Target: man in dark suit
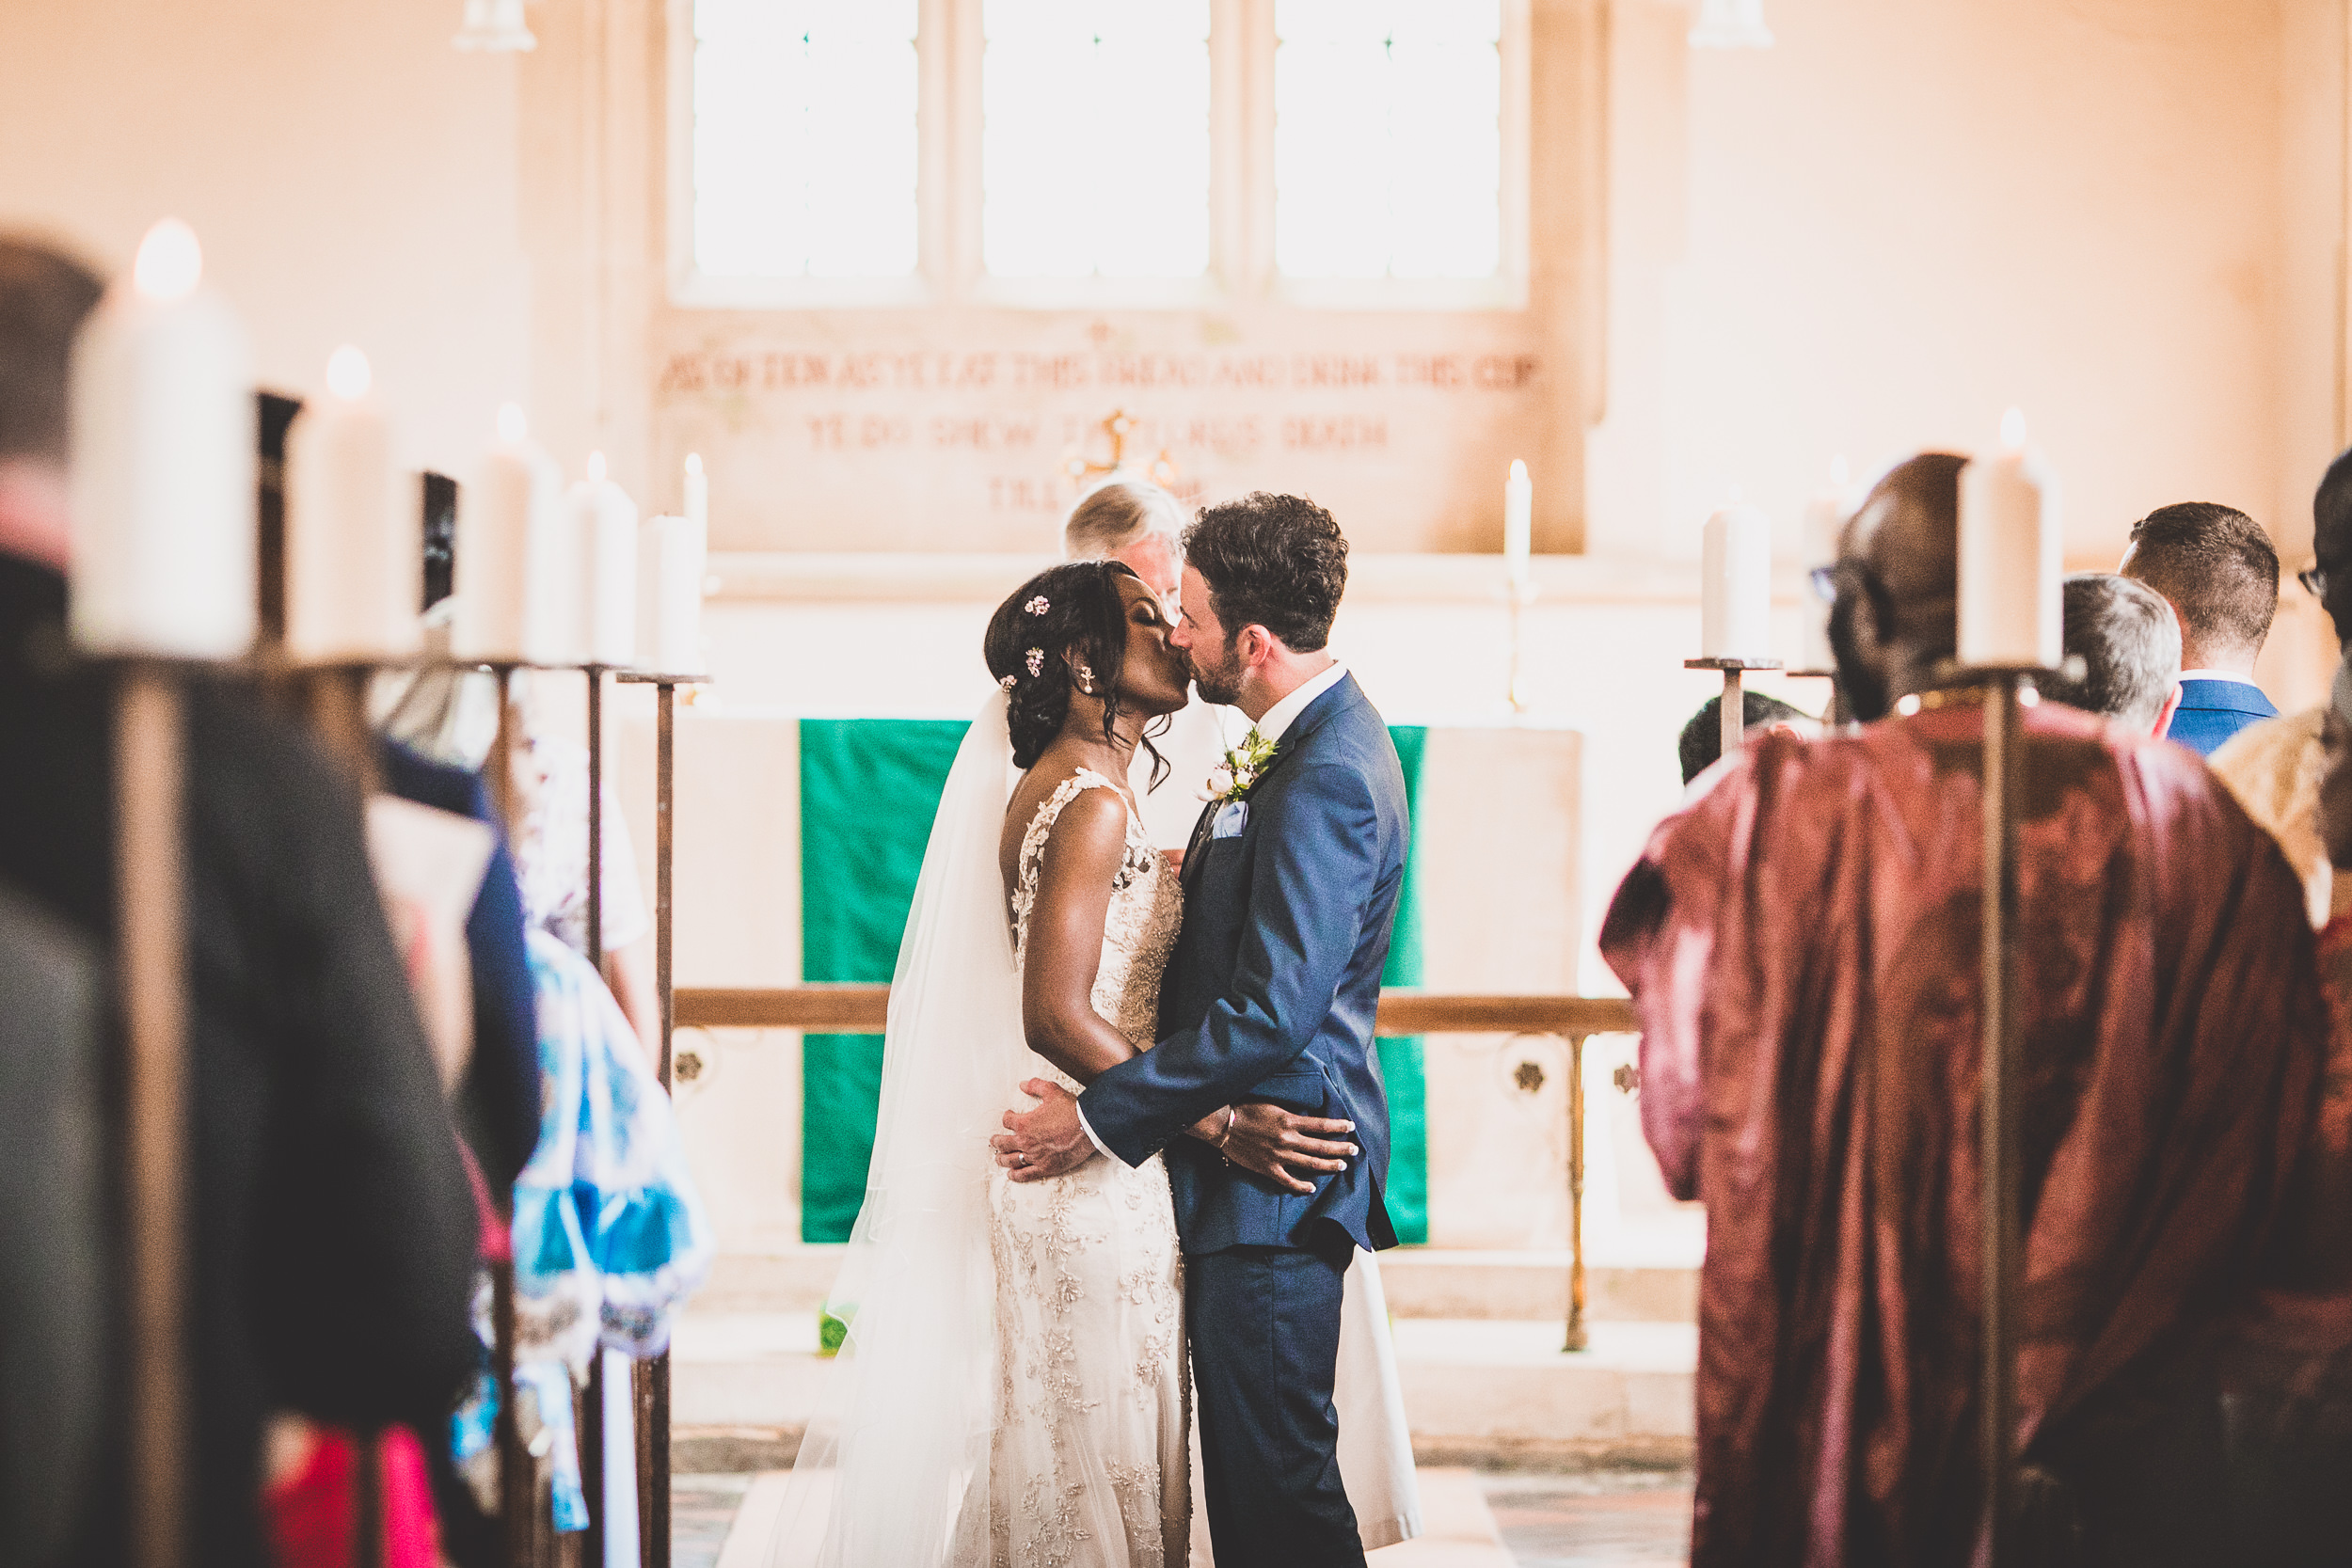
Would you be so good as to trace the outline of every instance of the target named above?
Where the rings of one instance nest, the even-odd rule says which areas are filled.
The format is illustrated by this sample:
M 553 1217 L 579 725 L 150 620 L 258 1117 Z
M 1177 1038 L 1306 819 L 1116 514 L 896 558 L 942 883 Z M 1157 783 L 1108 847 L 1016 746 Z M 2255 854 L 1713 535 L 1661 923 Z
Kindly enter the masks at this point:
M 368 863 L 358 796 L 320 747 L 226 678 L 190 677 L 186 729 L 186 929 L 190 954 L 187 1356 L 192 1379 L 188 1461 L 192 1562 L 243 1568 L 266 1561 L 259 1512 L 264 1417 L 279 1408 L 355 1429 L 404 1422 L 433 1443 L 477 1356 L 469 1319 L 477 1216 L 455 1137 Z M 86 269 L 45 246 L 0 238 L 0 879 L 103 947 L 114 935 L 112 684 L 106 673 L 72 659 L 67 637 L 66 384 L 71 341 L 100 291 Z M 121 1561 L 122 1510 L 99 1507 L 86 1519 L 81 1561 Z
M 2135 525 L 2118 574 L 2142 582 L 2169 601 L 2179 620 L 2183 648 L 2180 702 L 2165 736 L 2206 756 L 2241 730 L 2279 712 L 2254 681 L 2253 671 L 2278 606 L 2280 567 L 2275 550 L 2260 525 L 2240 511 L 2212 503 L 2183 503 L 2161 507 Z
M 97 1498 L 109 1386 L 106 1348 L 106 1176 L 103 1169 L 101 1037 L 102 959 L 85 938 L 0 882 L 0 1560 L 16 1568 L 52 1568 L 66 1562 Z
M 1187 1323 L 1200 1402 L 1205 1502 L 1221 1568 L 1363 1563 L 1362 1544 L 1339 1474 L 1333 1388 L 1344 1273 L 1355 1248 L 1386 1249 L 1397 1241 L 1381 1195 L 1389 1162 L 1388 1109 L 1373 1053 L 1375 1018 L 1409 837 L 1404 778 L 1384 721 L 1325 645 L 1345 580 L 1346 544 L 1329 513 L 1301 498 L 1259 493 L 1205 511 L 1186 532 L 1181 622 L 1172 640 L 1188 654 L 1202 699 L 1240 706 L 1274 751 L 1261 769 L 1204 810 L 1184 863 L 1184 924 L 1161 984 L 1159 1044 L 1102 1074 L 1076 1100 L 1056 1091 L 999 1143 L 1018 1180 L 1050 1179 L 1099 1151 L 1128 1165 L 1165 1153 L 1185 1256 Z M 1361 1155 L 1339 1170 L 1284 1185 L 1232 1167 L 1210 1145 L 1178 1136 L 1211 1112 L 1247 1100 L 1350 1125 Z

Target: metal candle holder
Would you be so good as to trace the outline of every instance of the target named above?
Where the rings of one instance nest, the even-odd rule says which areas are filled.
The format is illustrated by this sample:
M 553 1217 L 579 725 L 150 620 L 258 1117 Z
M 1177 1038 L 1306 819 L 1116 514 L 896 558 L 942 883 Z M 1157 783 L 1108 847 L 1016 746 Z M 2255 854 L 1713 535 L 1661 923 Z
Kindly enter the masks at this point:
M 622 683 L 653 685 L 657 699 L 655 897 L 656 975 L 660 1042 L 656 1073 L 665 1092 L 672 1087 L 675 1018 L 673 913 L 674 851 L 675 701 L 677 687 L 707 683 L 706 675 L 623 672 L 615 677 Z M 670 1568 L 672 1554 L 671 1482 L 672 1364 L 669 1351 L 650 1361 L 636 1363 L 633 1379 L 640 1497 L 641 1560 L 647 1568 Z
M 1979 1449 L 1983 1485 L 1979 1529 L 1992 1568 L 2015 1560 L 2017 1460 L 2015 1445 L 2018 1298 L 2022 1274 L 2018 1087 L 2023 1071 L 2015 994 L 2016 841 L 2019 803 L 2023 796 L 2022 693 L 2045 678 L 2082 679 L 2083 661 L 2075 656 L 2056 670 L 2027 663 L 1945 664 L 1935 673 L 1939 685 L 1974 687 L 1983 694 L 1982 766 L 1981 1017 L 1979 1128 L 1982 1312 Z
M 1743 743 L 1745 730 L 1743 680 L 1746 671 L 1778 671 L 1784 668 L 1780 660 L 1709 657 L 1685 660 L 1686 669 L 1721 671 L 1724 684 L 1719 716 L 1720 755 L 1728 756 Z

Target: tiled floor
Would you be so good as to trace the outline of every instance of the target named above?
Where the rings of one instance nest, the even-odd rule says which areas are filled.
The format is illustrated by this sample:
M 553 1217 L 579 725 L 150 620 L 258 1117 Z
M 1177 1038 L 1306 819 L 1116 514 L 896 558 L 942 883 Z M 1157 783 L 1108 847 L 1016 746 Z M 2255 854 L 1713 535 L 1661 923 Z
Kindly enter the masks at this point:
M 1581 1475 L 1491 1475 L 1482 1478 L 1486 1497 L 1502 1540 L 1518 1568 L 1644 1568 L 1687 1562 L 1692 1496 L 1688 1476 L 1645 1472 L 1599 1472 Z
M 1509 1560 L 1518 1568 L 1645 1568 L 1681 1563 L 1687 1559 L 1691 1493 L 1687 1476 L 1641 1471 L 1607 1471 L 1575 1474 L 1504 1473 L 1481 1475 L 1478 1484 Z M 727 1528 L 755 1479 L 749 1475 L 678 1476 L 674 1483 L 675 1568 L 715 1568 Z M 1377 1568 L 1385 1555 L 1376 1553 L 1370 1561 Z

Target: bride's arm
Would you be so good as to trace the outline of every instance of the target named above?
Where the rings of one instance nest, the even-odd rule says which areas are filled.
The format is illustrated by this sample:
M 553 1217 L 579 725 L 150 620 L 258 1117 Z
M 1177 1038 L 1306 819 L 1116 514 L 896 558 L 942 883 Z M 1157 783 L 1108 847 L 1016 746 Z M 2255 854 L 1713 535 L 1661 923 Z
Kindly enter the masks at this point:
M 1093 1008 L 1092 992 L 1099 971 L 1113 882 L 1125 854 L 1126 811 L 1123 801 L 1110 789 L 1091 788 L 1079 791 L 1062 809 L 1041 850 L 1036 902 L 1030 913 L 1024 966 L 1023 1008 L 1025 1033 L 1030 1048 L 1081 1085 L 1089 1084 L 1101 1071 L 1136 1054 L 1133 1045 Z
M 1023 1007 L 1025 1035 L 1029 1047 L 1083 1086 L 1109 1067 L 1136 1055 L 1134 1045 L 1094 1008 L 1091 996 L 1098 974 L 1113 883 L 1126 852 L 1126 810 L 1113 791 L 1084 789 L 1063 807 L 1041 852 L 1038 897 L 1030 914 L 1024 967 Z M 1233 1113 L 1220 1107 L 1189 1129 L 1194 1136 L 1217 1145 L 1231 1126 Z

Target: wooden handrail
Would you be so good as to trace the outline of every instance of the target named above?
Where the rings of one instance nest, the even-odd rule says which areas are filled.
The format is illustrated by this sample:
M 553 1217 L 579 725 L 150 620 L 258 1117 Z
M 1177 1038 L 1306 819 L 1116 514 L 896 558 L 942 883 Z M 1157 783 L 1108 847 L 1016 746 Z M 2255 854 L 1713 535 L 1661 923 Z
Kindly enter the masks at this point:
M 1632 1007 L 1627 999 L 1557 995 L 1453 994 L 1393 989 L 1383 993 L 1377 1017 L 1378 1032 L 1391 1037 L 1451 1033 L 1543 1033 L 1572 1037 L 1639 1032 Z M 681 989 L 675 991 L 675 1024 L 680 1027 L 791 1028 L 822 1032 L 870 1033 L 883 1029 L 890 989 L 884 985 L 806 985 L 766 989 Z

